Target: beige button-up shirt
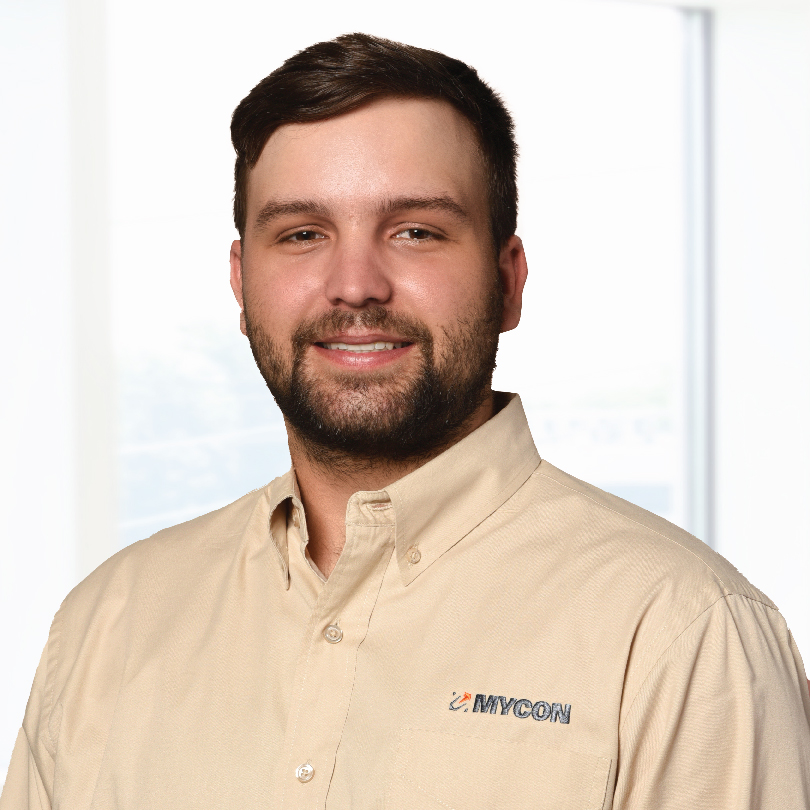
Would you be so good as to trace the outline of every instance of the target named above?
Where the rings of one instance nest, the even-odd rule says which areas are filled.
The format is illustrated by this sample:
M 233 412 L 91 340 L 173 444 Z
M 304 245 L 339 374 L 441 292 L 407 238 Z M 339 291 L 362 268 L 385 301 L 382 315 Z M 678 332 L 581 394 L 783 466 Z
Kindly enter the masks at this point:
M 346 547 L 327 582 L 306 556 L 306 517 L 290 473 L 231 505 L 132 545 L 108 560 L 69 595 L 56 616 L 36 677 L 0 808 L 304 810 L 470 810 L 500 808 L 663 810 L 806 810 L 810 805 L 810 699 L 800 656 L 777 608 L 723 559 L 687 533 L 540 461 L 517 397 L 498 415 L 436 459 L 382 491 L 355 493 L 346 507 Z

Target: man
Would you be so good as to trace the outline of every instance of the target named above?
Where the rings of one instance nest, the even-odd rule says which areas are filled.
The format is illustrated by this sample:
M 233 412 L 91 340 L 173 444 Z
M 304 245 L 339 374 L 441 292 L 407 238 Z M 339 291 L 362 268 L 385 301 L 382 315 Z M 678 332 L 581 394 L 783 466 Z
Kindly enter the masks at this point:
M 359 34 L 306 48 L 259 84 L 237 108 L 232 125 L 236 162 L 235 218 L 240 237 L 231 250 L 231 282 L 256 362 L 285 417 L 294 470 L 229 506 L 136 544 L 114 556 L 69 595 L 53 622 L 0 805 L 10 808 L 609 808 L 807 808 L 810 804 L 810 699 L 799 654 L 776 607 L 720 557 L 677 527 L 566 475 L 538 458 L 518 398 L 490 391 L 499 333 L 518 325 L 527 263 L 516 225 L 515 149 L 510 118 L 497 96 L 466 65 L 441 55 Z

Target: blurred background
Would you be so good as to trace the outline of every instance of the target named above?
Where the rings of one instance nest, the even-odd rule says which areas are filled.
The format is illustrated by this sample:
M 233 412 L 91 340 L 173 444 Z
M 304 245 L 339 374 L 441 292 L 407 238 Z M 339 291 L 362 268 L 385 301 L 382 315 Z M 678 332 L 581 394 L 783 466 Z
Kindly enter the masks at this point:
M 3 776 L 51 618 L 67 592 L 111 553 L 164 527 L 222 506 L 287 470 L 289 460 L 281 417 L 253 364 L 228 284 L 233 158 L 228 129 L 231 111 L 250 88 L 288 56 L 311 43 L 357 29 L 448 53 L 474 65 L 514 112 L 520 149 L 520 229 L 531 265 L 523 325 L 502 339 L 495 387 L 521 393 L 540 454 L 553 464 L 682 525 L 721 552 L 781 607 L 804 655 L 810 654 L 810 470 L 810 1 L 716 0 L 685 5 L 617 0 L 557 0 L 388 7 L 365 0 L 286 5 L 250 0 L 222 3 L 182 0 L 0 0 L 0 478 L 0 770 Z

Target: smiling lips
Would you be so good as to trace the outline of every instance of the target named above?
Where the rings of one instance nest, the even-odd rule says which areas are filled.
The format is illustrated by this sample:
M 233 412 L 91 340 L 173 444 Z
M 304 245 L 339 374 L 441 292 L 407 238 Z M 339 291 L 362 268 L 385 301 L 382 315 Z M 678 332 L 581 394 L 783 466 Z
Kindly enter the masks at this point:
M 319 341 L 314 344 L 316 353 L 333 364 L 340 368 L 359 371 L 376 369 L 386 367 L 408 354 L 414 347 L 414 342 L 389 339 L 400 336 L 374 334 L 361 336 L 332 335 L 332 340 Z M 343 340 L 336 339 L 343 336 Z
M 395 349 L 401 349 L 410 344 L 403 342 L 376 341 L 374 342 L 359 344 L 349 344 L 342 342 L 333 342 L 317 344 L 329 350 L 338 350 L 359 353 L 379 351 L 389 351 Z

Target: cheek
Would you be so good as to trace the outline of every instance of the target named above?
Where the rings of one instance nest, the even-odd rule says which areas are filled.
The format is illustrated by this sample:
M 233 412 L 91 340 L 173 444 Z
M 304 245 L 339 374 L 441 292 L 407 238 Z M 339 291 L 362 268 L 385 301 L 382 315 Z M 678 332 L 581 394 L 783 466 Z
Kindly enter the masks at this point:
M 250 318 L 261 323 L 265 331 L 276 336 L 286 336 L 291 334 L 299 323 L 310 315 L 317 297 L 318 286 L 315 278 L 310 274 L 287 268 L 251 268 L 244 276 L 243 288 L 245 304 Z
M 446 267 L 435 267 L 428 273 L 399 280 L 398 288 L 403 302 L 407 301 L 413 308 L 414 314 L 433 325 L 439 326 L 452 324 L 461 318 L 467 317 L 471 311 L 479 310 L 491 295 L 496 274 L 495 268 L 478 266 L 472 261 L 452 268 Z

